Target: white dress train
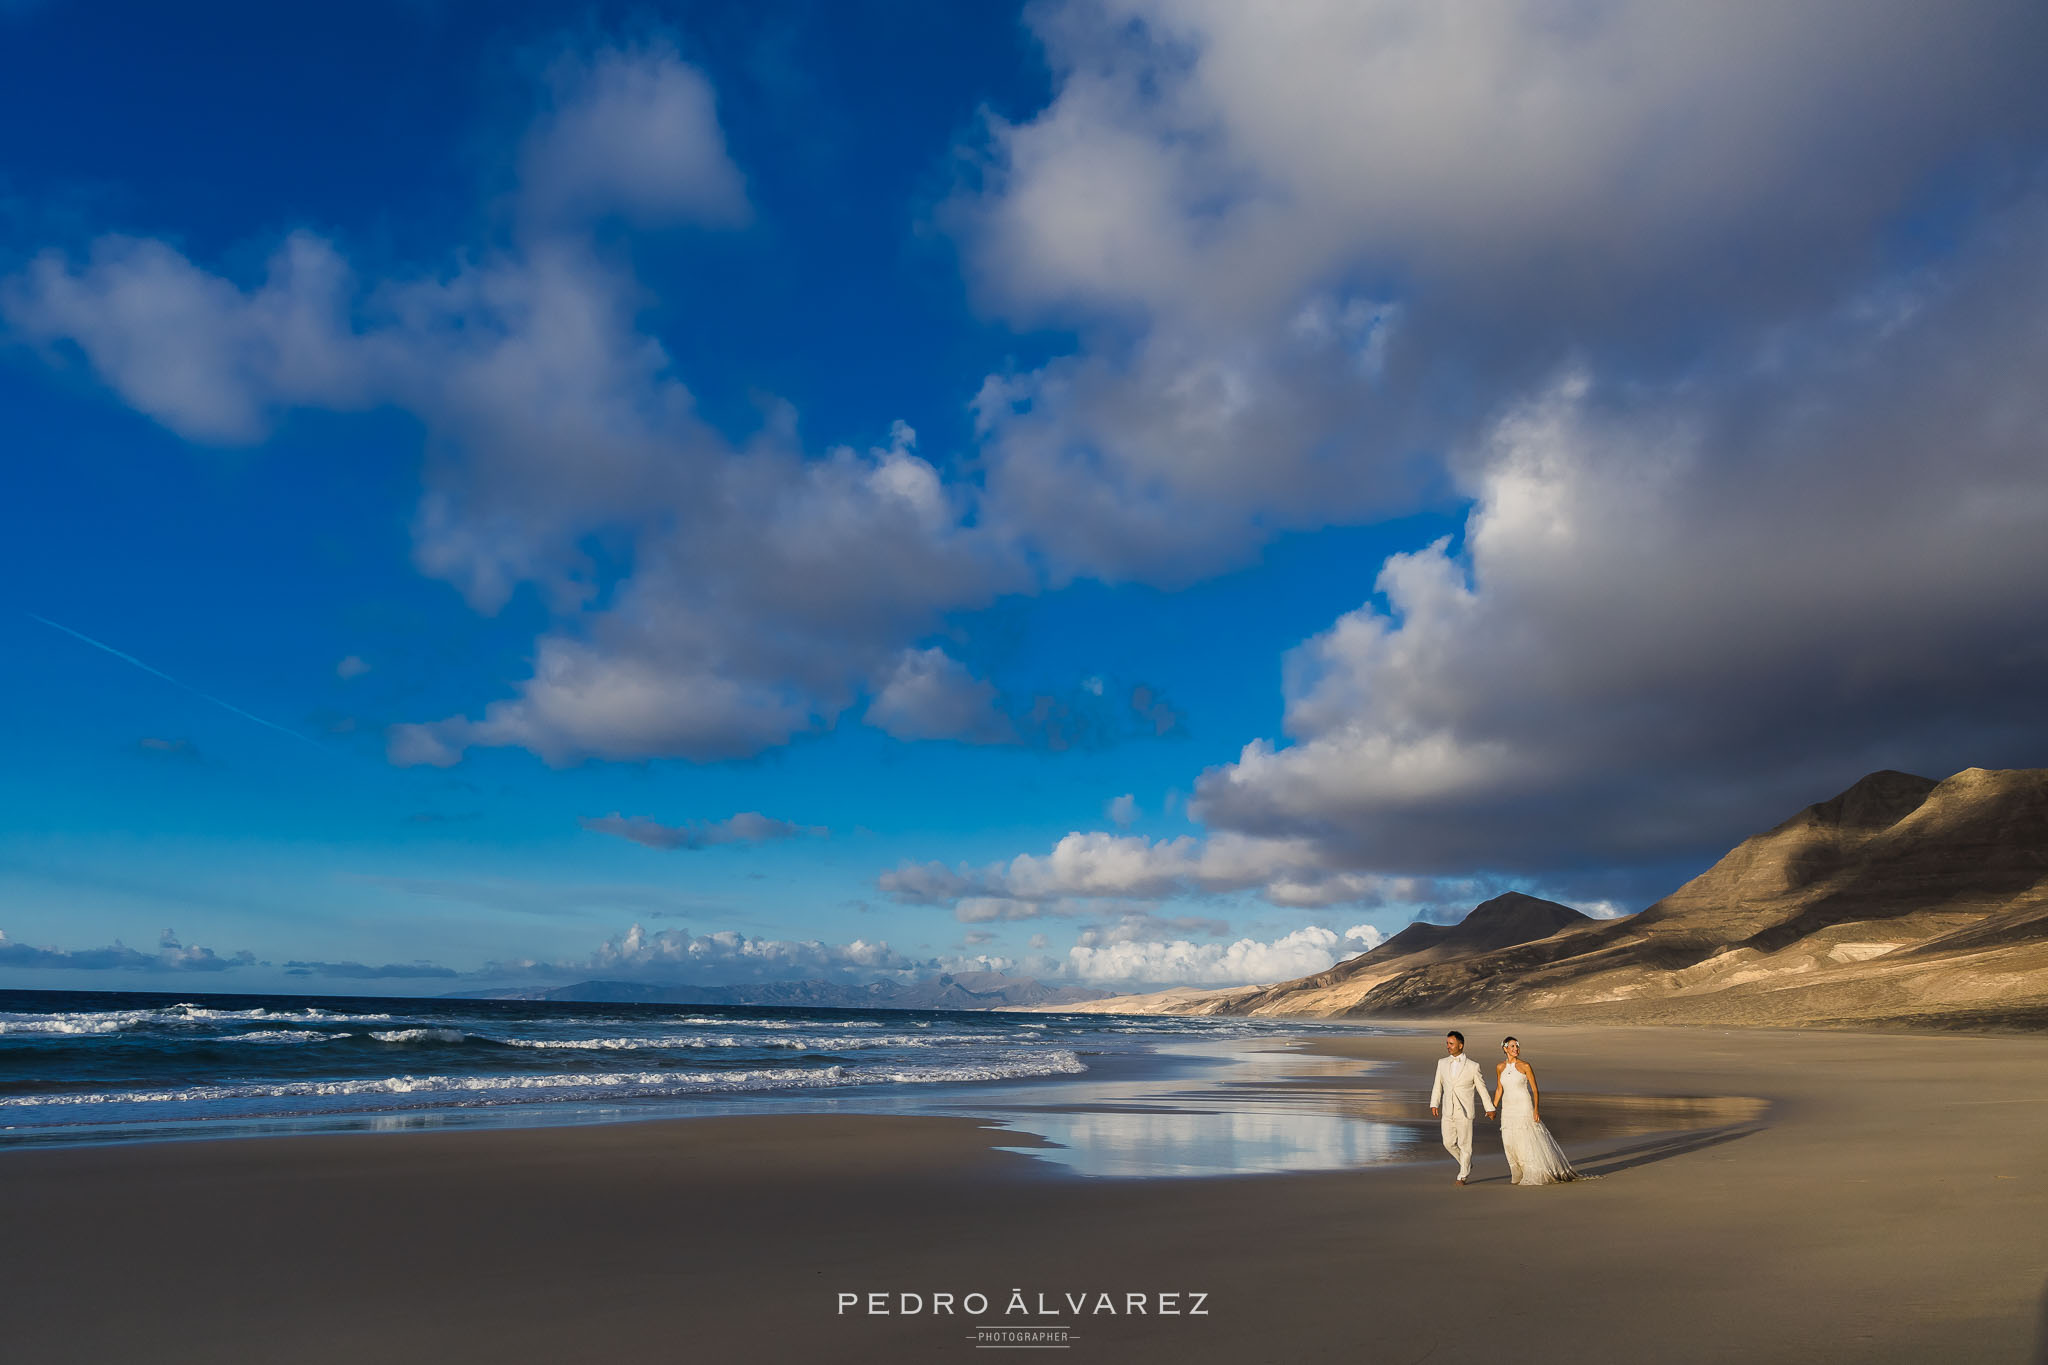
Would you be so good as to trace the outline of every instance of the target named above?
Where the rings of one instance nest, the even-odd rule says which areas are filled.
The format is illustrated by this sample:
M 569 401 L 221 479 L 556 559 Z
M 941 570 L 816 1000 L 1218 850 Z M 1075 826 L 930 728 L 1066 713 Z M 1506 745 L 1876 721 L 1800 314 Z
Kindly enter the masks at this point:
M 1500 1127 L 1503 1146 L 1513 1183 L 1517 1185 L 1538 1185 L 1574 1180 L 1578 1178 L 1561 1148 L 1544 1125 L 1537 1120 L 1530 1082 L 1512 1063 L 1501 1072 L 1502 1089 Z

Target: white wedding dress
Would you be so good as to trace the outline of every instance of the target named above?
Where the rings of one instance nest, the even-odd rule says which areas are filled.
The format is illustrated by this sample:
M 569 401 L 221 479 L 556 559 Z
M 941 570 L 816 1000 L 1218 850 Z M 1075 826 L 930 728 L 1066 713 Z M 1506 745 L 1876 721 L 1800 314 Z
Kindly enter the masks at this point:
M 1517 1067 L 1510 1065 L 1500 1073 L 1502 1085 L 1500 1132 L 1513 1183 L 1517 1185 L 1539 1185 L 1578 1179 L 1577 1174 L 1546 1127 L 1537 1121 L 1530 1082 Z

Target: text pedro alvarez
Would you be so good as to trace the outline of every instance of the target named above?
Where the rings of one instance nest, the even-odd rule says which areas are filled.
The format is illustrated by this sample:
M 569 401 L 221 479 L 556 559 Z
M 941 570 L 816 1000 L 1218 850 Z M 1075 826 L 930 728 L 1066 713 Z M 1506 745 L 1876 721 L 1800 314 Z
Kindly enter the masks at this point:
M 1117 1295 L 1106 1291 L 1060 1292 L 1049 1295 L 1042 1290 L 1029 1298 L 1023 1290 L 1013 1288 L 1006 1298 L 976 1291 L 963 1294 L 945 1291 L 918 1292 L 906 1291 L 837 1292 L 837 1313 L 870 1316 L 954 1315 L 985 1317 L 1000 1303 L 1000 1315 L 1087 1316 L 1207 1316 L 1209 1293 L 1198 1291 L 1125 1292 Z

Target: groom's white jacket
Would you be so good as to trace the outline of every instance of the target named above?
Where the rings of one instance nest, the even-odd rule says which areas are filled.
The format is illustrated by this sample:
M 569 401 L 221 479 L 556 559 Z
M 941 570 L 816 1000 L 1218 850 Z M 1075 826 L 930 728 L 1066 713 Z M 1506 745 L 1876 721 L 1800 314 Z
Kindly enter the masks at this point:
M 1447 1056 L 1438 1061 L 1430 1102 L 1431 1108 L 1440 1108 L 1445 1118 L 1472 1118 L 1482 1111 L 1492 1113 L 1493 1106 L 1490 1094 L 1484 1083 L 1484 1074 L 1480 1066 L 1467 1055 Z

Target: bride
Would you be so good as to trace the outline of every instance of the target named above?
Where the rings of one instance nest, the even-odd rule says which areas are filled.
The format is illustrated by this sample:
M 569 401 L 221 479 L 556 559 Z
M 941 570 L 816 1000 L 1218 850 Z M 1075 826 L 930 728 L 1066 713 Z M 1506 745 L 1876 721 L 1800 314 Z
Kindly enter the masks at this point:
M 1497 1068 L 1497 1083 L 1494 1098 L 1500 1117 L 1500 1133 L 1514 1185 L 1540 1185 L 1580 1178 L 1540 1119 L 1539 1096 L 1532 1068 L 1521 1059 L 1518 1039 L 1508 1036 L 1501 1045 L 1506 1058 Z

